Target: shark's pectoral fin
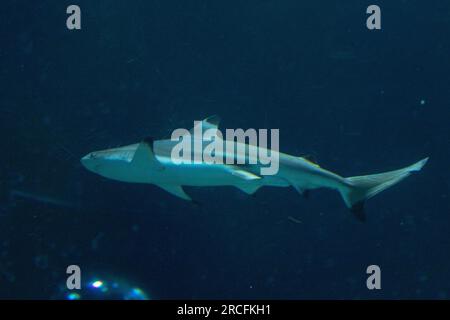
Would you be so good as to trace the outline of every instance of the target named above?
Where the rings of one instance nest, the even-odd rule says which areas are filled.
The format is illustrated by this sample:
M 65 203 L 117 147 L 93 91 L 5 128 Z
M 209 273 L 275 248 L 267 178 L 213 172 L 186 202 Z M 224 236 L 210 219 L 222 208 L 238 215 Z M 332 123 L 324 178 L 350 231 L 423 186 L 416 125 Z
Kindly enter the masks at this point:
M 251 172 L 247 171 L 235 166 L 229 166 L 228 169 L 230 173 L 234 176 L 239 178 L 239 179 L 243 181 L 236 184 L 235 185 L 235 186 L 244 192 L 251 195 L 252 194 L 256 192 L 256 191 L 263 185 L 257 181 L 263 178 Z
M 149 165 L 158 170 L 163 170 L 164 168 L 160 161 L 158 161 L 154 154 L 153 149 L 153 142 L 154 142 L 153 138 L 147 137 L 141 142 L 136 150 L 132 160 L 133 164 L 144 167 Z
M 247 183 L 249 184 L 235 185 L 235 186 L 244 192 L 250 195 L 254 194 L 261 186 L 260 184 L 252 183 Z
M 243 170 L 233 170 L 232 173 L 233 175 L 238 177 L 244 180 L 258 180 L 262 178 L 250 172 Z
M 183 187 L 179 185 L 158 185 L 159 187 L 172 194 L 178 197 L 188 201 L 192 201 L 192 198 L 188 195 L 187 195 L 183 189 Z

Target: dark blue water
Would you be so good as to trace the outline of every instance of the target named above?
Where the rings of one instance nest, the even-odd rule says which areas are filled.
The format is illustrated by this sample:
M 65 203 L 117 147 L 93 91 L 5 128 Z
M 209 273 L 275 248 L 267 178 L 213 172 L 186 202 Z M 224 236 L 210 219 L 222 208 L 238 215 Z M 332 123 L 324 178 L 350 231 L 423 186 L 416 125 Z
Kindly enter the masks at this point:
M 105 275 L 138 285 L 153 299 L 194 298 L 335 298 L 444 299 L 450 297 L 450 83 L 449 42 L 450 4 L 446 1 L 375 1 L 382 9 L 382 31 L 369 31 L 365 26 L 368 1 L 300 1 L 296 0 L 200 1 L 2 1 L 0 13 L 0 119 L 1 123 L 0 192 L 0 298 L 60 298 L 68 265 L 79 264 L 83 275 Z M 306 201 L 291 188 L 262 188 L 253 197 L 229 187 L 185 189 L 201 206 L 180 200 L 154 186 L 126 184 L 104 179 L 85 170 L 78 160 L 90 151 L 137 142 L 145 136 L 167 137 L 175 127 L 192 127 L 192 122 L 214 114 L 221 115 L 223 128 L 280 128 L 280 150 L 295 155 L 313 155 L 322 166 L 346 176 L 397 169 L 430 155 L 430 160 L 424 170 L 367 202 L 367 222 L 361 223 L 350 214 L 336 191 L 316 190 Z M 66 30 L 66 7 L 76 2 L 82 9 L 82 30 Z M 382 289 L 369 291 L 366 286 L 366 267 L 372 264 L 381 266 Z

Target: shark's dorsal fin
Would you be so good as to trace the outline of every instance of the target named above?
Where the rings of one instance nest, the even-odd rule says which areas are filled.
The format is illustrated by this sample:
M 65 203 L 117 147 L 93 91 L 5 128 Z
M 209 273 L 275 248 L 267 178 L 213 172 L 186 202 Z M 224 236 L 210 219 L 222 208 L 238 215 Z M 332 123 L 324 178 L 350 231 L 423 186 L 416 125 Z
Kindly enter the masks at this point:
M 213 115 L 209 117 L 208 117 L 202 121 L 205 123 L 211 128 L 215 128 L 217 129 L 219 125 L 221 120 L 219 116 L 217 115 Z
M 154 139 L 150 137 L 147 137 L 139 144 L 133 156 L 132 163 L 136 165 L 147 166 L 149 165 L 160 170 L 164 169 L 163 165 L 158 161 L 154 154 L 153 147 Z
M 208 117 L 201 121 L 201 123 L 203 131 L 210 130 L 208 129 L 213 129 L 217 130 L 221 119 L 220 118 L 219 116 L 215 115 Z M 193 135 L 195 127 L 190 130 L 191 135 L 192 133 Z
M 179 185 L 158 185 L 159 187 L 172 194 L 176 196 L 185 200 L 192 201 L 192 198 L 188 195 L 187 195 L 183 189 L 183 187 Z
M 315 166 L 320 167 L 315 156 L 310 154 L 306 154 L 308 155 L 302 155 L 301 158 L 302 158 L 311 164 L 313 164 Z

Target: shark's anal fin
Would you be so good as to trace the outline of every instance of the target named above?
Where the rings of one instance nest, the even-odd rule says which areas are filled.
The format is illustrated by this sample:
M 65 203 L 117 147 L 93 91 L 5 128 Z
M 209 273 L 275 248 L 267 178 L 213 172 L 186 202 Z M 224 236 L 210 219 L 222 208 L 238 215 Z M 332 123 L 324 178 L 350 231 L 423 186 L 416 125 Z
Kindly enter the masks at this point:
M 292 185 L 294 188 L 303 198 L 308 199 L 310 194 L 310 191 L 308 189 L 304 189 L 298 186 L 299 185 L 292 184 Z
M 168 192 L 180 198 L 188 201 L 192 201 L 192 198 L 188 195 L 185 192 L 182 187 L 183 186 L 177 185 L 158 185 L 159 187 Z
M 163 166 L 157 159 L 154 154 L 153 147 L 154 139 L 150 137 L 147 137 L 140 143 L 136 150 L 131 163 L 142 166 L 151 166 L 155 169 L 160 170 L 164 170 Z
M 237 185 L 235 186 L 244 192 L 250 195 L 254 194 L 261 186 L 260 184 L 254 183 L 246 183 L 248 184 Z

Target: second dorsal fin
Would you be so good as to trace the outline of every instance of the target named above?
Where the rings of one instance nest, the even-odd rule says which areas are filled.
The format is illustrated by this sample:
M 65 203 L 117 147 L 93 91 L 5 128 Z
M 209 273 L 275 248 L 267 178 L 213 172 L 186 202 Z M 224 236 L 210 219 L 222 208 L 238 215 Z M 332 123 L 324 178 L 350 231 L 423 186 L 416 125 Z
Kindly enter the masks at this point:
M 314 155 L 310 154 L 305 154 L 307 155 L 302 155 L 301 158 L 302 158 L 314 165 L 319 166 L 317 159 Z
M 213 129 L 217 130 L 220 122 L 220 117 L 216 115 L 215 115 L 208 117 L 201 121 L 201 123 L 203 131 Z M 190 130 L 189 130 L 192 135 L 194 132 L 195 127 L 194 127 Z

